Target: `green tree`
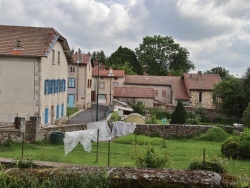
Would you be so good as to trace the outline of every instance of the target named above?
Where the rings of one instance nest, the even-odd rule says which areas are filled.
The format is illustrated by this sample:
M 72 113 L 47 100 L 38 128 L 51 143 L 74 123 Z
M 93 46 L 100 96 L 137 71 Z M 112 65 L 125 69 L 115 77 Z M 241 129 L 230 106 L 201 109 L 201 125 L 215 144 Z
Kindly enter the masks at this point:
M 132 107 L 134 111 L 132 112 L 137 113 L 143 115 L 145 115 L 145 109 L 146 109 L 142 101 L 137 101 L 136 103 L 132 103 L 131 106 Z
M 248 67 L 246 72 L 243 77 L 243 85 L 246 95 L 246 101 L 247 103 L 250 102 L 250 67 Z
M 210 69 L 212 70 L 207 70 L 207 71 L 203 73 L 205 74 L 219 74 L 222 80 L 233 78 L 233 77 L 234 76 L 230 75 L 229 71 L 222 67 L 216 67 L 214 68 Z
M 116 70 L 124 70 L 126 75 L 136 75 L 137 73 L 133 71 L 133 68 L 129 62 L 125 62 L 123 65 L 117 64 L 112 66 L 113 69 Z
M 115 52 L 111 54 L 111 55 L 107 60 L 105 64 L 107 66 L 112 66 L 113 69 L 124 69 L 127 75 L 129 73 L 141 75 L 143 73 L 142 70 L 140 63 L 139 63 L 135 54 L 132 50 L 125 47 L 120 46 Z M 127 73 L 126 70 L 123 68 L 126 68 L 127 69 Z M 129 67 L 130 70 L 128 70 L 128 67 Z
M 180 101 L 178 101 L 177 105 L 173 113 L 172 112 L 171 121 L 170 123 L 173 124 L 182 124 L 186 123 L 186 110 L 185 110 L 182 102 Z
M 174 42 L 174 38 L 167 36 L 164 37 L 159 35 L 156 35 L 152 37 L 151 36 L 147 36 L 143 38 L 143 43 L 138 46 L 140 47 L 135 49 L 136 56 L 137 54 L 138 59 L 144 70 L 146 72 L 150 75 L 167 75 L 170 71 L 171 70 L 187 72 L 194 69 L 195 67 L 193 63 L 189 60 L 189 53 L 187 49 L 180 46 L 180 44 Z
M 107 59 L 105 54 L 103 50 L 99 51 L 101 52 L 97 51 L 98 52 L 94 51 L 92 54 L 92 60 L 94 61 L 98 60 L 99 63 L 104 64 L 105 64 L 106 60 Z
M 229 116 L 236 116 L 241 117 L 243 111 L 246 107 L 247 103 L 246 102 L 246 97 L 243 84 L 243 80 L 241 79 L 236 78 L 232 78 L 228 80 L 223 80 L 223 81 L 215 85 L 215 88 L 213 92 L 214 103 L 219 111 L 228 115 Z
M 246 126 L 250 128 L 250 103 L 249 101 L 248 105 L 244 111 L 243 114 L 242 120 L 245 125 Z

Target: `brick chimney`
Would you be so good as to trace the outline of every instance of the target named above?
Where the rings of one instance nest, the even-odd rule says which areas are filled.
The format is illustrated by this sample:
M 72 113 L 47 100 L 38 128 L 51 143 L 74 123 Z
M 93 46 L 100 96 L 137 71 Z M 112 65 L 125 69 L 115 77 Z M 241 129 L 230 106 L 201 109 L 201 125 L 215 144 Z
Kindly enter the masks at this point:
M 198 71 L 198 81 L 202 81 L 202 71 Z

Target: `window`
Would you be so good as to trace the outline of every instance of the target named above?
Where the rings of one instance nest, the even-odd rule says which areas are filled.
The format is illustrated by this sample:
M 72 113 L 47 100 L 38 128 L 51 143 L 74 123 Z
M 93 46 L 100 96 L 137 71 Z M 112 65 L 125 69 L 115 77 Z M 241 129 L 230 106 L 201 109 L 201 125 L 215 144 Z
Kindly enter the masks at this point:
M 100 82 L 99 85 L 99 89 L 105 89 L 105 83 L 104 82 Z
M 162 97 L 166 97 L 166 90 L 162 90 Z
M 199 92 L 199 102 L 202 102 L 202 92 Z
M 90 79 L 90 89 L 92 86 L 92 79 Z
M 68 87 L 70 88 L 74 88 L 75 86 L 75 79 L 73 78 L 69 78 L 68 81 Z
M 58 93 L 58 80 L 55 80 L 54 88 L 55 86 L 54 91 L 56 93 Z
M 158 97 L 158 90 L 154 90 L 155 96 L 156 97 Z
M 71 66 L 69 71 L 71 72 L 69 73 L 74 73 L 75 72 L 75 68 L 72 66 Z
M 60 65 L 60 51 L 58 51 L 58 65 Z
M 55 64 L 55 50 L 52 50 L 52 64 Z
M 118 80 L 118 78 L 116 77 L 114 77 L 114 80 Z
M 119 82 L 113 82 L 113 87 L 118 87 L 119 86 Z

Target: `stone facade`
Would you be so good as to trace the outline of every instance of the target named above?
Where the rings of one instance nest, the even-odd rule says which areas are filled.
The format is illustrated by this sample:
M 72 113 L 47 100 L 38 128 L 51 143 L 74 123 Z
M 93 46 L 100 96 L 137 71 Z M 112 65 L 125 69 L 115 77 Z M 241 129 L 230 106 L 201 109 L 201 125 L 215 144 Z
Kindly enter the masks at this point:
M 192 91 L 190 92 L 191 98 L 191 102 L 192 106 L 197 107 L 201 106 L 202 107 L 206 109 L 214 109 L 213 99 L 212 96 L 212 92 L 210 91 Z M 201 96 L 202 98 L 200 99 L 201 101 L 200 103 L 199 100 L 199 98 L 201 92 Z

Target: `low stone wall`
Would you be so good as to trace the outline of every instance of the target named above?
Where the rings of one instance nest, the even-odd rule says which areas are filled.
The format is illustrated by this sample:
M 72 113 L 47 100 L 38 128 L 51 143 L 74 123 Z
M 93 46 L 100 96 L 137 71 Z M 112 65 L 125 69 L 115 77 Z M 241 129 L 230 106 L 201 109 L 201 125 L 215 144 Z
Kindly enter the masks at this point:
M 85 124 L 72 124 L 70 125 L 60 125 L 44 127 L 40 128 L 39 134 L 37 139 L 40 140 L 45 138 L 49 138 L 47 137 L 49 136 L 51 132 L 64 132 L 62 133 L 74 131 L 85 130 L 87 129 L 87 125 Z
M 136 126 L 135 133 L 153 137 L 171 137 L 175 136 L 176 137 L 186 137 L 197 133 L 204 132 L 213 127 L 214 126 L 204 125 L 168 125 L 148 124 L 137 124 Z M 41 140 L 45 138 L 48 138 L 51 132 L 63 132 L 63 133 L 72 131 L 85 130 L 87 129 L 87 125 L 85 124 L 58 125 L 38 128 L 34 128 L 34 125 L 27 123 L 26 126 L 25 141 L 32 142 L 37 140 Z M 21 134 L 19 129 L 14 129 L 14 127 L 8 127 L 10 128 L 0 129 L 0 144 L 4 142 L 9 139 L 15 141 L 21 141 L 22 139 Z M 224 126 L 226 127 L 221 127 L 227 132 L 232 133 L 235 128 L 233 127 L 228 127 Z
M 8 140 L 16 141 L 17 142 L 21 142 L 22 138 L 21 135 L 20 130 L 12 128 L 3 128 L 1 129 L 0 130 L 0 144 L 6 143 L 5 142 Z
M 140 124 L 137 124 L 136 127 L 136 133 L 138 134 L 142 134 L 147 136 L 158 137 L 170 137 L 174 136 L 183 137 L 189 136 L 200 132 L 204 132 L 212 127 L 213 126 L 197 125 L 167 125 L 149 124 L 144 125 Z

